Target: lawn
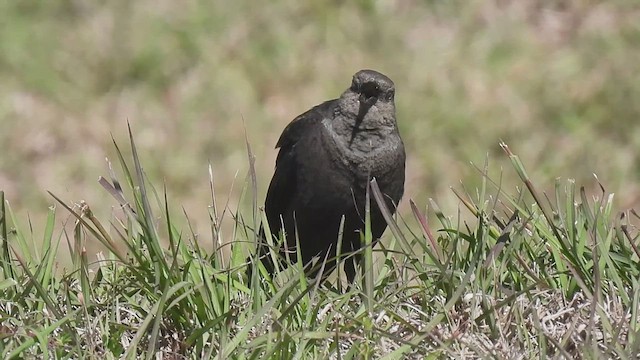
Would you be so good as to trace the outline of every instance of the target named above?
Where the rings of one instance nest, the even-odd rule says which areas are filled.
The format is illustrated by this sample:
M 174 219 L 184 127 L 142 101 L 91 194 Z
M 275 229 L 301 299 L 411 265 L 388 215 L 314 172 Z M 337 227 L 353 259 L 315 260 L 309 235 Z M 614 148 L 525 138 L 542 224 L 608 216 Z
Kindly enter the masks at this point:
M 3 357 L 83 358 L 158 357 L 281 358 L 636 358 L 639 352 L 637 213 L 640 185 L 640 102 L 640 6 L 630 0 L 604 2 L 476 1 L 425 2 L 411 1 L 301 2 L 282 0 L 261 7 L 250 1 L 223 2 L 113 1 L 103 3 L 14 1 L 0 3 L 0 204 L 1 269 L 0 276 L 0 348 Z M 367 264 L 354 289 L 335 279 L 321 286 L 292 267 L 271 281 L 258 268 L 253 273 L 263 279 L 248 286 L 246 257 L 251 251 L 276 153 L 273 148 L 283 127 L 299 113 L 344 91 L 356 69 L 374 68 L 396 81 L 399 126 L 408 151 L 406 195 L 380 244 L 365 253 Z

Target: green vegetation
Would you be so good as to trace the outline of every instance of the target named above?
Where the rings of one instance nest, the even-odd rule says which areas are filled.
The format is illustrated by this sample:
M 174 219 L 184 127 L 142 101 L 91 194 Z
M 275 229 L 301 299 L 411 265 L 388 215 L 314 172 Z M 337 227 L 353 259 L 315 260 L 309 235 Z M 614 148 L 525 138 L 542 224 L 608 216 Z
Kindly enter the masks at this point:
M 635 0 L 542 2 L 538 1 L 362 1 L 342 2 L 278 0 L 262 7 L 249 0 L 228 2 L 124 0 L 101 1 L 0 1 L 0 239 L 0 351 L 3 357 L 145 357 L 178 353 L 190 357 L 407 358 L 541 357 L 636 358 L 640 352 L 637 216 L 631 209 L 640 200 L 640 81 L 640 8 Z M 361 287 L 336 291 L 299 277 L 295 267 L 274 280 L 247 286 L 245 259 L 262 215 L 260 208 L 275 159 L 274 145 L 284 125 L 303 110 L 342 91 L 359 68 L 375 68 L 396 81 L 399 125 L 408 151 L 407 190 L 397 218 L 368 259 Z M 112 146 L 127 137 L 127 120 L 131 123 L 138 151 Z M 504 140 L 527 166 L 526 175 L 519 160 L 499 145 Z M 254 152 L 247 162 L 246 137 Z
M 157 354 L 164 358 L 380 358 L 498 357 L 635 358 L 640 350 L 638 240 L 627 221 L 639 219 L 636 213 L 617 215 L 607 194 L 591 200 L 571 182 L 558 184 L 553 198 L 543 198 L 527 175 L 518 158 L 502 143 L 524 185 L 521 191 L 511 195 L 488 177 L 486 165 L 481 171 L 482 187 L 473 195 L 455 191 L 476 220 L 467 223 L 445 216 L 434 202 L 430 208 L 440 223 L 436 233 L 414 201 L 409 202 L 418 227 L 408 228 L 404 219 L 387 218 L 393 236 L 373 252 L 366 247 L 363 274 L 354 287 L 347 287 L 337 278 L 324 286 L 303 276 L 300 266 L 282 272 L 272 280 L 258 262 L 245 263 L 246 248 L 255 241 L 255 229 L 263 214 L 256 206 L 250 217 L 218 207 L 214 192 L 210 213 L 212 238 L 228 240 L 230 257 L 218 246 L 210 254 L 199 245 L 197 233 L 176 227 L 166 195 L 149 184 L 132 139 L 133 165 L 128 165 L 119 150 L 120 180 L 113 171 L 110 180 L 100 179 L 101 186 L 112 195 L 121 213 L 109 222 L 96 218 L 88 204 L 71 205 L 51 194 L 72 215 L 73 229 L 58 235 L 53 229 L 56 211 L 50 211 L 42 249 L 36 246 L 32 237 L 12 225 L 10 209 L 0 211 L 0 228 L 3 239 L 0 315 L 2 319 L 0 350 L 4 358 L 24 357 L 65 358 L 150 358 Z M 73 266 L 58 277 L 54 271 L 56 254 L 61 243 L 70 250 Z M 96 261 L 89 261 L 85 247 L 89 238 L 97 239 L 108 251 Z M 235 226 L 231 235 L 220 234 L 220 223 L 226 215 L 234 218 Z M 248 195 L 257 205 L 254 168 L 250 166 Z M 253 284 L 248 287 L 247 266 L 253 267 Z M 381 196 L 372 186 L 372 199 Z

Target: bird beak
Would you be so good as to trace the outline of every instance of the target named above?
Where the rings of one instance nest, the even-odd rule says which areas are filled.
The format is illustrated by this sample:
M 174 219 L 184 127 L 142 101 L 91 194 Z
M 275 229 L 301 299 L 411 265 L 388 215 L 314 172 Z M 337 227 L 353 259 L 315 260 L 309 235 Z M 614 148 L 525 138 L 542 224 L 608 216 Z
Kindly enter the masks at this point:
M 360 94 L 359 99 L 360 106 L 359 108 L 359 112 L 357 118 L 358 122 L 361 121 L 368 111 L 375 103 L 377 101 L 377 97 L 374 96 L 368 97 L 364 94 Z
M 377 97 L 374 96 L 368 97 L 364 94 L 360 94 L 359 99 L 361 109 L 363 106 L 366 107 L 366 111 L 367 110 L 377 101 Z
M 353 129 L 350 144 L 354 139 L 357 131 L 369 109 L 376 103 L 377 97 L 373 96 L 369 97 L 363 94 L 360 94 L 359 99 L 359 110 L 356 119 L 355 125 Z

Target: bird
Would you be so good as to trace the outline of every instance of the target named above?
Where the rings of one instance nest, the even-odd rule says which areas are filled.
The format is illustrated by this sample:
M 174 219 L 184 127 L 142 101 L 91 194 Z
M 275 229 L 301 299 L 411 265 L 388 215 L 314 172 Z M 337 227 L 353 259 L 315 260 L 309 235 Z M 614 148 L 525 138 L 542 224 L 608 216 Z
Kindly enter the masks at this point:
M 384 197 L 386 205 L 393 215 L 404 192 L 406 154 L 396 120 L 394 81 L 376 70 L 363 69 L 354 74 L 350 87 L 343 92 L 339 98 L 323 102 L 298 116 L 286 126 L 276 144 L 277 154 L 274 174 L 268 188 L 264 208 L 271 235 L 286 238 L 286 246 L 280 249 L 278 261 L 281 265 L 288 266 L 286 259 L 297 262 L 296 244 L 299 243 L 303 264 L 308 265 L 316 256 L 325 262 L 324 279 L 336 266 L 336 254 L 341 223 L 344 220 L 342 239 L 341 255 L 353 254 L 345 262 L 344 269 L 349 283 L 353 283 L 362 255 L 357 252 L 362 246 L 361 238 L 365 225 L 365 205 L 367 189 L 371 180 L 375 179 Z M 382 236 L 387 224 L 375 200 L 370 200 L 370 223 L 374 243 Z M 257 253 L 267 271 L 273 276 L 275 269 L 262 226 Z M 310 277 L 317 276 L 317 269 L 306 274 Z

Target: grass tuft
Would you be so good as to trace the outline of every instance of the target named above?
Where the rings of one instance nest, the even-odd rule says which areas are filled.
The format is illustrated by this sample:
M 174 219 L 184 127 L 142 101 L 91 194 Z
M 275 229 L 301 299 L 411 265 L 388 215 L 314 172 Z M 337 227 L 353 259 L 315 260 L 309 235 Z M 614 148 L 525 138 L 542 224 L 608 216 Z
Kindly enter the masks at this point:
M 0 355 L 4 358 L 20 357 L 145 358 L 378 358 L 537 358 L 541 357 L 634 358 L 640 350 L 638 240 L 635 211 L 616 212 L 613 197 L 600 184 L 601 194 L 591 198 L 572 180 L 557 180 L 553 196 L 540 193 L 519 159 L 506 144 L 501 144 L 523 186 L 509 191 L 502 186 L 502 174 L 497 181 L 489 177 L 489 161 L 479 168 L 479 190 L 453 189 L 462 206 L 456 215 L 445 215 L 433 199 L 423 211 L 415 200 L 408 200 L 413 219 L 390 215 L 374 179 L 368 198 L 380 206 L 390 230 L 380 244 L 373 247 L 367 210 L 363 237 L 364 270 L 354 286 L 346 287 L 338 275 L 321 284 L 321 278 L 306 279 L 301 264 L 278 270 L 272 279 L 258 260 L 245 261 L 248 249 L 253 252 L 260 220 L 264 223 L 264 211 L 258 207 L 252 150 L 246 141 L 250 165 L 246 180 L 253 205 L 249 221 L 227 204 L 220 208 L 214 190 L 213 170 L 209 168 L 211 193 L 210 226 L 214 247 L 205 250 L 185 213 L 185 226 L 179 226 L 164 186 L 160 194 L 147 177 L 130 134 L 131 160 L 117 147 L 117 170 L 108 162 L 109 179 L 101 178 L 99 183 L 114 200 L 115 210 L 111 219 L 97 219 L 88 203 L 72 204 L 50 194 L 69 214 L 70 226 L 57 231 L 55 206 L 49 210 L 41 248 L 33 248 L 34 231 L 22 232 L 5 200 L 0 207 L 0 235 L 2 239 L 0 290 Z M 72 260 L 71 269 L 56 270 L 56 258 L 63 237 Z M 94 261 L 87 256 L 86 243 L 91 239 L 99 241 L 107 250 Z M 274 259 L 285 239 L 273 238 L 267 225 L 264 231 Z M 232 233 L 224 233 L 220 222 L 227 215 L 235 221 Z M 245 274 L 248 266 L 252 268 L 251 286 Z M 328 259 L 318 259 L 314 266 L 323 267 Z M 336 254 L 340 260 L 353 255 Z

